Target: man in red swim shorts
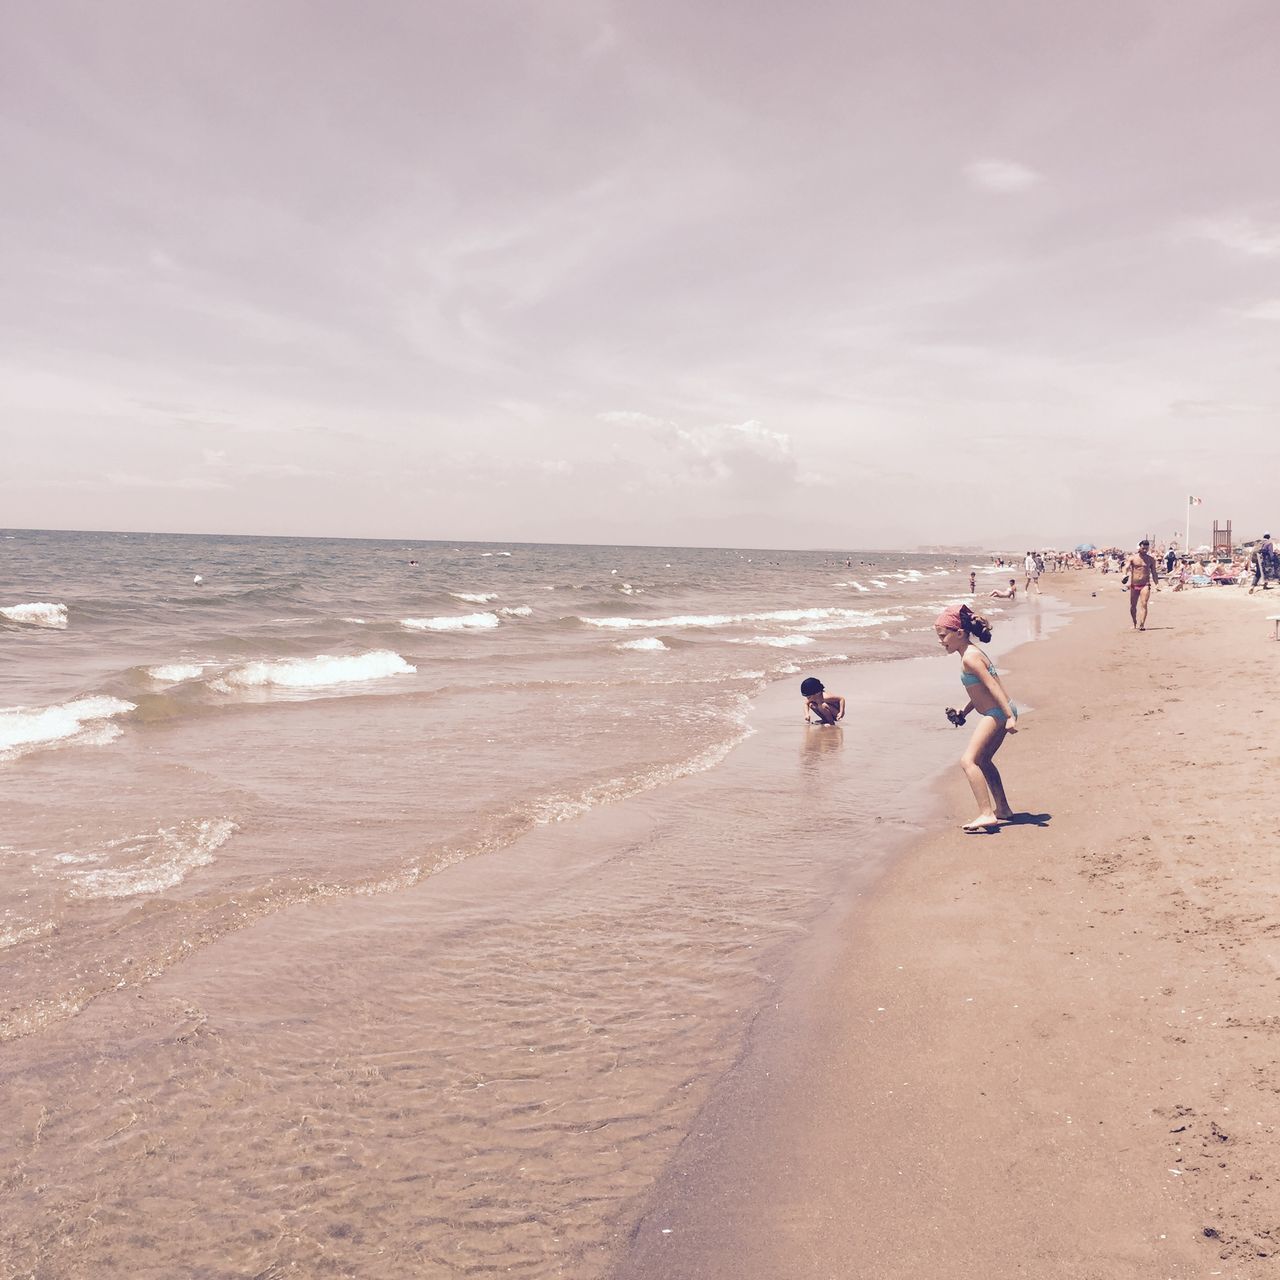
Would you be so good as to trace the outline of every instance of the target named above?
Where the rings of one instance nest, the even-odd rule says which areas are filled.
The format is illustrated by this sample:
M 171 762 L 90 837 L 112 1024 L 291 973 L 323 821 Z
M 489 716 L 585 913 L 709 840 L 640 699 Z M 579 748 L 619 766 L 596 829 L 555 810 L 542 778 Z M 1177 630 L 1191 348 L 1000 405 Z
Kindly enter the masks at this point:
M 1131 554 L 1126 564 L 1132 625 L 1135 630 L 1145 631 L 1150 593 L 1152 587 L 1158 580 L 1157 563 L 1149 552 L 1150 540 L 1144 539 L 1139 542 L 1137 551 Z

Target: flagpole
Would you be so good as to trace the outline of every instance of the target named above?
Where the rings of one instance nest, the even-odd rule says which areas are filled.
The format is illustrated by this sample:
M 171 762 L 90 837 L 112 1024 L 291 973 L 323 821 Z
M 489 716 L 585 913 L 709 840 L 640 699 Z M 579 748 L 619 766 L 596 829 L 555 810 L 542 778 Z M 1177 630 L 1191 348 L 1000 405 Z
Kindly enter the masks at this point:
M 1190 533 L 1189 535 L 1190 523 L 1191 500 L 1189 496 L 1187 500 L 1186 517 L 1186 533 L 1183 550 L 1184 555 L 1190 554 Z

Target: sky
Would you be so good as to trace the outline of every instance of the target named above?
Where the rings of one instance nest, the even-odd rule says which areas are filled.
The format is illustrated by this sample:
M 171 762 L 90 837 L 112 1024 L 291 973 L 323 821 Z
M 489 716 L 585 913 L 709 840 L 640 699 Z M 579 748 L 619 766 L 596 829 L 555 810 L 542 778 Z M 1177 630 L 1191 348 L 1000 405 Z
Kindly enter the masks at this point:
M 1239 538 L 1280 524 L 1275 482 L 1280 391 L 1280 176 L 1273 133 L 1280 110 L 1280 10 L 1269 0 L 939 1 L 511 0 L 111 0 L 8 0 L 0 56 L 0 447 L 0 526 L 753 547 L 913 547 L 920 544 L 1061 545 L 1181 532 L 1193 494 L 1193 542 L 1229 517 Z

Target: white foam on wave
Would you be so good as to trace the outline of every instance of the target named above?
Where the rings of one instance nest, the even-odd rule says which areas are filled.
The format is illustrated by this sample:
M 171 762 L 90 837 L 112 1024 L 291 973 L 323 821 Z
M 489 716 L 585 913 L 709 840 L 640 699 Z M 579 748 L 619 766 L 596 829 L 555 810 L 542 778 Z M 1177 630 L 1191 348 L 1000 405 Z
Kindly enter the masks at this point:
M 736 746 L 754 734 L 755 730 L 749 723 L 750 699 L 744 694 L 738 694 L 729 710 L 730 732 L 726 738 L 705 748 L 690 758 L 657 768 L 637 777 L 617 777 L 590 787 L 580 794 L 571 796 L 560 794 L 546 797 L 534 805 L 532 817 L 537 824 L 544 825 L 573 819 L 602 804 L 610 803 L 712 768 L 722 762 Z
M 499 617 L 494 612 L 481 612 L 468 615 L 446 616 L 427 618 L 406 618 L 401 620 L 401 626 L 414 630 L 445 632 L 450 631 L 490 629 L 499 626 Z
M 190 664 L 176 663 L 156 666 L 146 669 L 146 674 L 153 680 L 160 683 L 177 683 L 198 678 L 203 674 L 204 666 L 200 664 Z
M 729 643 L 786 648 L 805 646 L 814 643 L 813 639 L 806 635 L 796 634 L 781 636 L 756 636 L 749 639 L 730 639 Z
M 622 650 L 649 651 L 666 651 L 669 647 L 658 637 L 646 637 L 638 639 L 619 643 L 616 647 Z
M 114 718 L 137 709 L 135 704 L 106 695 L 93 695 L 43 708 L 14 707 L 0 710 L 0 760 L 13 758 L 28 751 L 43 747 L 75 743 L 79 745 L 103 745 L 120 736 L 122 729 L 113 722 Z
M 905 615 L 887 614 L 875 614 L 853 619 L 816 620 L 804 623 L 800 629 L 804 631 L 825 632 L 869 628 L 889 622 L 907 621 Z
M 506 617 L 530 617 L 533 611 L 531 607 L 527 606 L 515 606 L 513 607 L 503 607 L 498 610 L 499 614 Z
M 66 629 L 68 625 L 68 613 L 66 604 L 43 602 L 29 602 L 6 607 L 0 607 L 0 614 L 17 623 L 51 629 Z
M 56 926 L 52 920 L 34 923 L 0 924 L 0 951 L 46 935 L 53 932 Z
M 816 608 L 755 612 L 742 614 L 686 615 L 658 619 L 623 617 L 580 618 L 584 624 L 604 629 L 696 627 L 717 627 L 752 622 L 783 622 L 804 623 L 810 620 L 845 618 L 866 618 L 871 616 L 861 611 L 838 608 Z
M 320 655 L 310 659 L 284 659 L 256 661 L 232 669 L 209 686 L 221 692 L 228 692 L 235 688 L 248 688 L 274 686 L 289 688 L 308 688 L 367 681 L 416 672 L 416 668 L 392 651 L 380 650 L 363 654 L 342 656 Z
M 107 842 L 89 855 L 77 855 L 77 861 L 94 863 L 129 859 L 127 864 L 68 871 L 66 875 L 74 896 L 87 899 L 118 898 L 157 893 L 175 887 L 194 869 L 212 863 L 215 853 L 237 829 L 235 823 L 225 818 L 189 821 L 138 836 Z
M 464 592 L 451 592 L 450 594 L 455 598 L 469 603 L 484 604 L 498 598 L 497 593 L 491 592 L 478 592 L 474 593 Z
M 887 589 L 887 583 L 879 579 L 870 579 L 872 585 L 883 589 Z

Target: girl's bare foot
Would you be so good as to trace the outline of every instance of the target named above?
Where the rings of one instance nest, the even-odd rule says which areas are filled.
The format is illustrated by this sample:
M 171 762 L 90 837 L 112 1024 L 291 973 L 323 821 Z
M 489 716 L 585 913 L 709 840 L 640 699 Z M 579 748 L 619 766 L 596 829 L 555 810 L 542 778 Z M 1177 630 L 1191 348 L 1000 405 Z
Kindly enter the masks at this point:
M 972 833 L 990 831 L 998 827 L 999 821 L 993 813 L 984 814 L 964 825 L 962 829 L 966 832 Z

